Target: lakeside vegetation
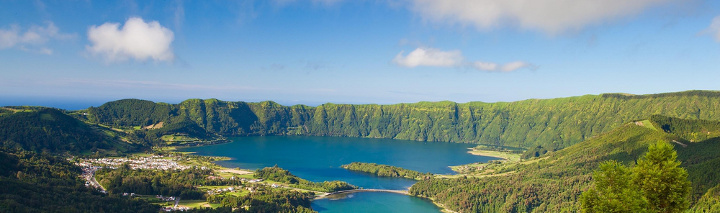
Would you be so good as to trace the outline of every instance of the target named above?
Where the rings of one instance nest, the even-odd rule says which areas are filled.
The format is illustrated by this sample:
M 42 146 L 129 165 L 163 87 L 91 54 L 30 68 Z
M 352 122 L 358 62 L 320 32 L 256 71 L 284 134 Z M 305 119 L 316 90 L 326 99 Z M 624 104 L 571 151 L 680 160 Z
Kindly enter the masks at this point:
M 353 189 L 357 189 L 357 187 L 347 183 L 343 181 L 335 181 L 313 182 L 300 178 L 292 174 L 288 171 L 278 167 L 277 166 L 271 167 L 266 167 L 262 169 L 258 169 L 254 174 L 254 177 L 266 180 L 274 181 L 287 184 L 295 188 L 305 189 L 307 190 L 325 192 L 333 192 Z
M 516 148 L 498 147 L 483 145 L 479 145 L 472 148 L 467 152 L 474 155 L 486 156 L 491 157 L 500 158 L 506 161 L 513 162 L 518 162 L 521 158 L 526 159 L 523 154 L 527 152 L 522 149 Z
M 381 177 L 398 177 L 419 180 L 432 178 L 433 174 L 429 173 L 423 173 L 412 170 L 406 169 L 399 167 L 392 166 L 373 163 L 353 162 L 352 163 L 343 165 L 341 167 L 348 170 L 369 173 Z

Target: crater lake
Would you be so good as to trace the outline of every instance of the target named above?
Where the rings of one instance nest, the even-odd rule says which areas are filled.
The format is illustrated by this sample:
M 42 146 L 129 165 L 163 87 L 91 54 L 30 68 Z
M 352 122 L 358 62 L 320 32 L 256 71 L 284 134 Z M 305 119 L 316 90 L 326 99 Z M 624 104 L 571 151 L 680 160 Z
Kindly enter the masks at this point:
M 365 173 L 349 171 L 339 166 L 353 162 L 364 162 L 391 165 L 421 172 L 429 172 L 435 174 L 454 174 L 449 166 L 488 161 L 498 159 L 493 157 L 470 155 L 467 149 L 476 145 L 471 144 L 436 142 L 425 142 L 385 139 L 336 137 L 292 136 L 261 136 L 257 137 L 240 137 L 228 138 L 232 142 L 215 145 L 184 148 L 180 150 L 206 156 L 223 156 L 232 158 L 228 160 L 215 162 L 223 167 L 254 170 L 276 165 L 301 178 L 316 182 L 339 180 L 367 189 L 381 189 L 406 190 L 417 181 L 401 178 L 379 177 Z M 380 192 L 360 192 L 333 199 L 314 200 L 312 206 L 316 211 L 324 212 L 441 212 L 430 200 L 405 195 Z

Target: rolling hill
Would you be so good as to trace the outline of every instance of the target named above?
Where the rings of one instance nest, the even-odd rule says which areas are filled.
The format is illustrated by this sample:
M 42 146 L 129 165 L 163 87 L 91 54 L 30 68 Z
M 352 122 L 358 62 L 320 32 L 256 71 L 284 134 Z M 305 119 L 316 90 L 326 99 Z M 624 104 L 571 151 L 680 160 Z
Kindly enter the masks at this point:
M 652 114 L 683 118 L 720 120 L 720 92 L 710 91 L 687 91 L 683 92 L 646 95 L 607 94 L 563 98 L 492 103 L 474 102 L 467 103 L 441 102 L 423 102 L 411 104 L 375 105 L 325 104 L 315 107 L 301 105 L 283 106 L 270 101 L 255 103 L 221 101 L 216 99 L 190 99 L 178 104 L 170 104 L 131 99 L 109 102 L 101 106 L 88 109 L 87 121 L 125 129 L 137 129 L 158 124 L 166 126 L 174 124 L 176 129 L 188 128 L 194 131 L 187 133 L 198 138 L 213 136 L 298 135 L 360 137 L 484 144 L 528 148 L 542 146 L 551 149 L 564 148 L 611 130 L 623 123 L 649 118 Z M 164 127 L 154 131 L 161 135 L 167 133 L 162 131 Z
M 535 159 L 512 164 L 488 165 L 476 173 L 453 179 L 436 179 L 420 181 L 411 188 L 411 194 L 432 198 L 453 210 L 464 212 L 579 212 L 579 196 L 591 186 L 592 172 L 597 169 L 600 163 L 607 160 L 616 160 L 627 165 L 634 165 L 636 159 L 647 150 L 649 145 L 658 141 L 664 141 L 674 144 L 682 167 L 688 170 L 689 175 L 688 179 L 692 182 L 692 200 L 695 204 L 694 208 L 700 211 L 714 204 L 718 199 L 717 189 L 720 185 L 720 176 L 716 173 L 720 165 L 720 138 L 714 137 L 700 141 L 692 142 L 680 136 L 703 134 L 711 135 L 720 130 L 720 122 L 712 121 L 681 119 L 662 116 L 652 116 L 651 122 L 636 122 L 626 123 L 610 131 L 591 138 L 583 142 Z M 683 131 L 663 131 L 664 128 Z

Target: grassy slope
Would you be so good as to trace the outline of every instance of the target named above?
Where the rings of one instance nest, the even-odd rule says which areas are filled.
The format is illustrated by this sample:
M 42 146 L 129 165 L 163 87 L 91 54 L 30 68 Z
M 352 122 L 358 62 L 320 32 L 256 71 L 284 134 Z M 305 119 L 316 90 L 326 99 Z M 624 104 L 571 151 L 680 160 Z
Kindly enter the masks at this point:
M 648 145 L 659 140 L 669 141 L 682 140 L 679 137 L 632 123 L 628 123 L 614 130 L 594 137 L 584 142 L 547 155 L 543 158 L 514 164 L 490 166 L 484 171 L 469 175 L 480 178 L 439 179 L 422 181 L 412 187 L 411 193 L 418 195 L 431 197 L 453 210 L 476 212 L 524 212 L 528 211 L 543 212 L 575 212 L 580 207 L 577 203 L 579 195 L 590 187 L 591 173 L 597 169 L 600 162 L 607 160 L 617 160 L 631 166 L 637 158 L 647 150 Z M 679 145 L 675 146 L 683 167 L 689 170 L 689 178 L 693 183 L 693 200 L 696 201 L 711 188 L 720 183 L 716 168 L 720 168 L 720 156 L 717 152 L 720 140 L 713 139 L 689 144 L 685 147 Z M 705 200 L 712 200 L 712 196 Z
M 4 113 L 0 118 L 0 141 L 4 147 L 19 148 L 32 151 L 61 153 L 68 152 L 74 154 L 87 154 L 98 152 L 101 154 L 117 154 L 117 152 L 124 152 L 136 150 L 137 146 L 123 142 L 112 131 L 96 126 L 90 126 L 70 116 L 59 110 L 50 108 L 34 108 L 13 112 L 15 113 Z

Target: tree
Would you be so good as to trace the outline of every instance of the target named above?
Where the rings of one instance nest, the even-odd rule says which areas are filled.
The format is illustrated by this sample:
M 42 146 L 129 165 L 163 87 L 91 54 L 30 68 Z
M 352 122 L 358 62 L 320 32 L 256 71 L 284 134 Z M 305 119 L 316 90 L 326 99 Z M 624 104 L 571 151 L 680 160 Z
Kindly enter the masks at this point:
M 594 173 L 595 187 L 582 194 L 581 199 L 581 207 L 584 212 L 661 212 L 666 213 L 686 211 L 690 204 L 688 199 L 691 191 L 691 183 L 687 180 L 688 172 L 683 168 L 679 167 L 680 163 L 677 159 L 677 153 L 669 143 L 660 141 L 650 145 L 647 154 L 639 159 L 637 164 L 634 168 L 630 169 L 615 161 L 605 161 L 600 166 L 600 171 Z
M 632 174 L 631 170 L 626 167 L 622 164 L 616 161 L 607 161 L 600 164 L 600 170 L 592 174 L 595 181 L 595 188 L 588 191 L 582 194 L 581 199 L 583 212 L 647 212 L 648 201 L 642 196 L 641 192 L 637 190 L 637 186 L 633 185 L 631 180 Z
M 677 153 L 669 143 L 661 141 L 655 144 L 649 146 L 649 150 L 644 157 L 638 160 L 638 164 L 633 170 L 633 184 L 637 186 L 649 203 L 649 209 L 654 212 L 681 212 L 688 208 L 690 204 L 688 198 L 691 191 L 691 183 L 687 180 L 688 172 L 683 168 L 679 167 L 680 163 L 677 159 Z

